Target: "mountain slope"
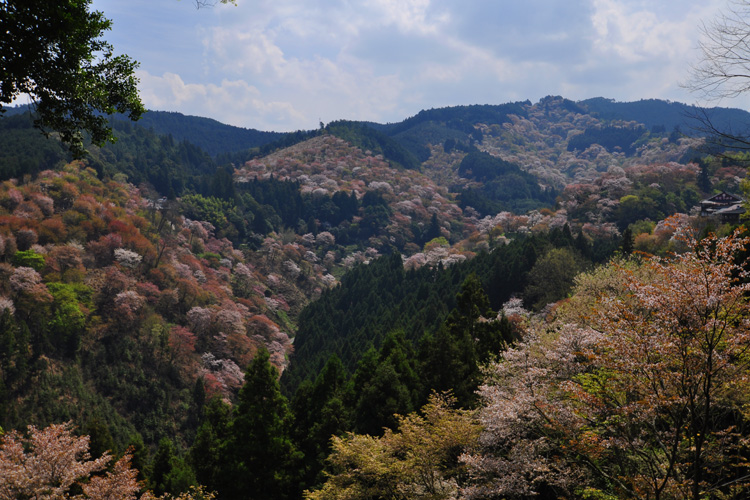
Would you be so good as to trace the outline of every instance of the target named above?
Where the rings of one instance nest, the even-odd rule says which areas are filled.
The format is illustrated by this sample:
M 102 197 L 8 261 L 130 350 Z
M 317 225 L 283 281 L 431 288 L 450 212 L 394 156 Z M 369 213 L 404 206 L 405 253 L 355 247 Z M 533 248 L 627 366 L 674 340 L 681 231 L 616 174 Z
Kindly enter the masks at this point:
M 224 153 L 232 153 L 261 146 L 279 139 L 284 133 L 262 131 L 226 125 L 212 119 L 181 114 L 176 112 L 147 111 L 137 123 L 138 126 L 148 129 L 153 129 L 156 133 L 164 135 L 171 135 L 179 141 L 187 141 L 197 146 L 210 155 L 214 156 Z
M 273 364 L 282 371 L 287 365 L 294 329 L 288 317 L 301 307 L 296 297 L 304 294 L 306 303 L 320 289 L 331 285 L 318 274 L 301 271 L 306 265 L 299 244 L 243 254 L 224 238 L 217 238 L 212 224 L 183 218 L 175 201 L 146 199 L 141 191 L 129 184 L 98 180 L 94 170 L 75 162 L 58 171 L 43 171 L 35 180 L 20 184 L 7 180 L 0 187 L 0 426 L 12 428 L 72 419 L 82 425 L 96 418 L 105 418 L 118 448 L 122 450 L 137 431 L 150 446 L 163 437 L 188 439 L 198 426 L 198 412 L 207 396 L 233 398 L 243 381 L 243 370 L 261 346 L 268 349 Z
M 602 120 L 619 120 L 634 121 L 645 125 L 648 129 L 661 128 L 668 133 L 678 128 L 682 133 L 694 136 L 704 135 L 706 131 L 704 121 L 707 117 L 719 129 L 725 130 L 738 129 L 747 129 L 747 125 L 750 121 L 750 116 L 747 111 L 739 109 L 714 107 L 710 108 L 702 108 L 677 102 L 654 99 L 645 99 L 633 102 L 618 102 L 612 99 L 599 97 L 584 100 L 579 102 L 582 107 Z

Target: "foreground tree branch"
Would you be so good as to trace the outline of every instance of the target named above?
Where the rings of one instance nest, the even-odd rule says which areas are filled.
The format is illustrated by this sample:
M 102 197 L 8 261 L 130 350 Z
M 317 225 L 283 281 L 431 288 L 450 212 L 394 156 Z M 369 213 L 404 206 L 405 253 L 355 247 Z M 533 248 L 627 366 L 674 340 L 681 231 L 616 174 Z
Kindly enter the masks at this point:
M 699 43 L 700 59 L 691 69 L 691 78 L 686 87 L 690 90 L 697 93 L 704 99 L 713 100 L 727 98 L 734 98 L 750 90 L 750 21 L 750 3 L 746 0 L 736 0 L 730 3 L 731 8 L 709 23 L 703 25 L 701 29 L 702 39 Z
M 93 143 L 100 145 L 114 139 L 105 114 L 126 113 L 133 120 L 138 119 L 145 110 L 138 95 L 137 87 L 138 81 L 133 74 L 139 63 L 123 55 L 116 56 L 111 45 L 101 38 L 103 33 L 111 28 L 111 23 L 100 11 L 89 11 L 91 0 L 30 1 L 24 0 L 7 0 L 0 3 L 0 69 L 0 108 L 27 94 L 32 100 L 36 113 L 35 125 L 46 132 L 56 131 L 77 157 L 84 156 L 83 132 L 89 133 Z

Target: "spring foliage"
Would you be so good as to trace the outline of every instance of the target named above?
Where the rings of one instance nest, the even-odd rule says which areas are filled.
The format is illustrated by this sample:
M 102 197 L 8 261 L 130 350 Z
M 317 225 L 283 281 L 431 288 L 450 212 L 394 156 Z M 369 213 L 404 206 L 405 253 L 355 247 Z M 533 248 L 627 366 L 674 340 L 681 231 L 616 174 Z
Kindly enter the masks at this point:
M 57 131 L 78 157 L 84 154 L 82 131 L 90 132 L 93 143 L 100 144 L 113 138 L 107 119 L 102 114 L 127 113 L 131 119 L 138 119 L 145 110 L 137 93 L 137 79 L 134 72 L 138 64 L 127 56 L 115 56 L 111 45 L 100 37 L 112 26 L 100 11 L 89 11 L 91 0 L 69 0 L 62 2 L 26 2 L 11 0 L 0 3 L 0 29 L 4 34 L 0 44 L 3 69 L 0 79 L 0 105 L 7 105 L 23 94 L 31 95 L 37 113 L 36 126 Z
M 22 498 L 32 498 L 50 500 L 67 498 L 82 499 L 103 499 L 116 498 L 125 500 L 137 498 L 140 487 L 136 479 L 137 472 L 130 467 L 130 455 L 125 455 L 114 463 L 110 470 L 105 470 L 112 460 L 112 456 L 106 453 L 96 459 L 89 457 L 89 436 L 73 436 L 71 423 L 53 425 L 41 430 L 29 425 L 27 437 L 14 431 L 5 435 L 0 444 L 0 499 L 7 500 Z M 78 488 L 82 493 L 74 495 L 70 493 Z
M 458 452 L 476 441 L 480 427 L 468 411 L 450 409 L 452 399 L 446 396 L 434 395 L 422 410 L 422 415 L 415 413 L 398 417 L 398 431 L 387 430 L 382 437 L 349 433 L 342 437 L 333 437 L 331 454 L 328 459 L 333 471 L 321 489 L 306 493 L 307 500 L 354 500 L 376 498 L 395 499 L 427 498 L 438 499 L 456 498 L 459 490 L 457 480 L 464 471 L 464 466 L 456 461 Z
M 623 498 L 735 498 L 748 488 L 747 433 L 748 376 L 747 349 L 750 336 L 747 272 L 737 258 L 749 241 L 738 233 L 726 238 L 710 237 L 699 242 L 681 227 L 676 234 L 688 250 L 670 258 L 649 258 L 639 267 L 615 265 L 601 272 L 598 287 L 580 291 L 593 294 L 573 304 L 588 304 L 586 309 L 574 312 L 579 322 L 533 327 L 519 344 L 503 353 L 500 360 L 491 366 L 487 383 L 479 390 L 484 403 L 480 416 L 485 429 L 480 440 L 483 452 L 463 456 L 476 481 L 465 491 L 471 499 L 495 495 L 514 498 L 547 491 L 563 496 L 605 494 Z

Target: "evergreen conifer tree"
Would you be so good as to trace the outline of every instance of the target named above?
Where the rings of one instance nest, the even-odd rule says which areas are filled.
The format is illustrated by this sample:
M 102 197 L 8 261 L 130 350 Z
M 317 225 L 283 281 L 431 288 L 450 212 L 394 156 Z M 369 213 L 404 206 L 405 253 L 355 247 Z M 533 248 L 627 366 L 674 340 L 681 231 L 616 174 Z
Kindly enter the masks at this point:
M 443 326 L 436 333 L 423 336 L 421 348 L 422 374 L 425 381 L 425 388 L 429 391 L 452 391 L 459 405 L 466 407 L 472 406 L 475 400 L 474 392 L 478 386 L 480 375 L 479 363 L 486 360 L 500 350 L 511 338 L 511 325 L 506 321 L 486 321 L 496 316 L 490 307 L 489 300 L 478 277 L 472 273 L 463 283 L 460 291 L 456 296 L 456 308 L 451 312 Z
M 222 475 L 227 475 L 218 488 L 221 499 L 284 500 L 295 497 L 299 492 L 299 468 L 301 457 L 291 439 L 292 415 L 286 399 L 280 392 L 277 369 L 270 364 L 268 351 L 261 348 L 245 372 L 245 383 L 240 391 L 232 422 L 227 450 L 228 466 Z
M 395 429 L 397 424 L 395 414 L 406 414 L 414 410 L 418 399 L 420 384 L 417 374 L 413 345 L 404 337 L 404 332 L 399 330 L 388 334 L 379 353 L 372 348 L 362 357 L 354 376 L 354 389 L 359 395 L 354 412 L 355 428 L 357 432 L 375 435 L 381 435 L 385 427 Z
M 322 466 L 330 451 L 330 441 L 332 436 L 339 436 L 352 429 L 351 412 L 354 396 L 348 375 L 339 357 L 333 354 L 314 382 L 306 381 L 296 391 L 292 406 L 295 417 L 295 437 L 300 449 L 304 454 L 304 482 L 307 487 L 323 482 Z
M 218 492 L 222 478 L 220 473 L 230 463 L 225 450 L 229 445 L 229 429 L 231 421 L 231 408 L 221 399 L 217 397 L 210 400 L 205 406 L 203 414 L 203 420 L 198 430 L 188 457 L 190 464 L 195 472 L 198 483 L 205 486 L 210 490 Z

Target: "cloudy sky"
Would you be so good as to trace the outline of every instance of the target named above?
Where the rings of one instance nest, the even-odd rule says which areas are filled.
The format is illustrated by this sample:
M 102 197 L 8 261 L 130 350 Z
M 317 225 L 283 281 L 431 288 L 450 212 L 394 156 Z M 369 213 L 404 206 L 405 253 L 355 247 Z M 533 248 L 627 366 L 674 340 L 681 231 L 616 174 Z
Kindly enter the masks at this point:
M 321 120 L 351 119 L 384 122 L 400 121 L 424 109 L 464 104 L 497 104 L 528 99 L 534 102 L 547 95 L 560 95 L 576 100 L 601 96 L 623 101 L 658 98 L 694 103 L 697 99 L 679 86 L 687 80 L 689 67 L 698 57 L 697 45 L 701 23 L 714 19 L 727 0 L 237 0 L 237 6 L 225 5 L 196 9 L 194 0 L 93 0 L 93 7 L 113 20 L 113 30 L 105 35 L 119 53 L 126 53 L 141 63 L 138 73 L 143 101 L 149 109 L 174 111 L 213 118 L 232 125 L 263 130 L 285 131 L 316 128 Z M 746 108 L 739 100 L 720 104 Z

